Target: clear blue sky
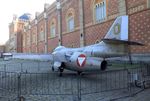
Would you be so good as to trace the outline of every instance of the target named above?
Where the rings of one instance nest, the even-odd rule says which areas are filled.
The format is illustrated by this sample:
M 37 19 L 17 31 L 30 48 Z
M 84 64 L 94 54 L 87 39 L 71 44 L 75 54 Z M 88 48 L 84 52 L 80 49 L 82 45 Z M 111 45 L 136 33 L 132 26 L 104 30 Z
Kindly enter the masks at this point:
M 42 12 L 44 9 L 44 3 L 48 3 L 50 4 L 54 2 L 56 0 L 2 0 L 0 4 L 0 45 L 5 43 L 8 39 L 9 35 L 9 31 L 8 26 L 10 22 L 12 22 L 13 15 L 16 14 L 19 16 L 23 14 L 24 13 L 31 13 L 33 16 L 34 18 L 35 12 Z

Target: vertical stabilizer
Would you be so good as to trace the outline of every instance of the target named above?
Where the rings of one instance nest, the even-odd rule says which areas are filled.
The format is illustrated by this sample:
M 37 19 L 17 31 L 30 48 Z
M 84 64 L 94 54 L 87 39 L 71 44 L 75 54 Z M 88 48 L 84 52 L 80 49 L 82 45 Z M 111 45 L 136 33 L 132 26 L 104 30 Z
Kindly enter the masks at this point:
M 122 40 L 126 40 L 127 42 L 128 38 L 128 16 L 119 16 L 121 17 L 117 17 L 117 18 L 114 22 L 110 28 L 108 32 L 104 38 L 105 39 L 113 39 Z

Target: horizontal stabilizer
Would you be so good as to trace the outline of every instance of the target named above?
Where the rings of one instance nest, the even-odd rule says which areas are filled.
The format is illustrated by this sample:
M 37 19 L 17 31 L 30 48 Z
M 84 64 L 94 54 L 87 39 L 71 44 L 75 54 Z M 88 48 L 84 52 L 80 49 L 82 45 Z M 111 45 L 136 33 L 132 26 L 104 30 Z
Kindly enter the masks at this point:
M 144 44 L 132 41 L 121 40 L 115 39 L 102 39 L 103 42 L 111 44 L 121 44 L 134 45 L 138 45 L 143 46 Z

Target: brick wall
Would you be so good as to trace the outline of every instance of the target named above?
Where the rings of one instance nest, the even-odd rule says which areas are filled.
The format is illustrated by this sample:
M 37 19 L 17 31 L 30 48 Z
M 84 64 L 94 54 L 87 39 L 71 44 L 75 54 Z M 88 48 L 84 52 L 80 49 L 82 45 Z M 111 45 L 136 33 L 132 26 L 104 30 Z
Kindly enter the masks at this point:
M 118 0 L 108 0 L 107 3 L 107 16 L 111 16 L 118 13 L 119 11 L 118 7 L 119 3 L 118 5 Z
M 48 40 L 48 52 L 52 52 L 54 49 L 55 48 L 58 46 L 58 38 L 56 37 L 54 38 L 52 38 Z
M 127 1 L 126 5 L 127 3 L 128 14 L 133 14 L 141 11 L 145 9 L 147 9 L 147 1 L 145 0 L 138 0 L 140 1 L 132 0 L 125 0 Z
M 52 20 L 54 20 L 56 25 L 56 38 L 58 35 L 58 26 L 57 15 L 52 13 L 52 14 L 53 15 L 49 16 L 48 21 L 48 38 L 50 38 L 50 33 L 51 35 L 50 31 L 50 27 L 51 27 Z
M 93 1 L 91 0 L 84 0 L 84 10 L 83 8 L 84 14 L 84 24 L 88 24 L 93 22 Z
M 41 19 L 38 23 L 37 27 L 38 25 L 38 34 L 37 32 L 38 36 L 38 51 L 37 49 L 38 53 L 44 53 L 44 48 L 45 50 L 44 43 L 45 43 L 43 38 L 40 37 L 40 33 L 42 28 L 43 32 L 45 32 L 45 22 L 43 18 L 38 18 Z
M 32 44 L 31 47 L 31 53 L 36 53 L 36 44 Z
M 126 0 L 128 9 L 139 6 L 140 5 L 145 5 L 146 6 L 147 1 L 145 0 L 137 0 L 139 1 L 135 0 Z
M 31 52 L 36 53 L 36 49 L 37 45 L 36 47 L 37 35 L 36 26 L 34 24 L 32 29 L 31 27 L 31 35 L 32 33 L 31 38 Z
M 53 11 L 49 13 L 48 18 L 48 34 L 47 32 L 48 36 L 48 52 L 52 52 L 54 48 L 58 46 L 58 33 L 59 35 L 58 30 L 58 22 L 57 18 L 58 18 L 57 14 L 57 10 L 56 9 L 54 10 Z M 56 31 L 55 29 L 56 35 L 57 36 L 53 37 L 50 36 L 51 32 L 50 34 L 50 29 L 52 21 L 54 21 L 56 26 Z
M 79 31 L 74 31 L 74 32 L 66 34 L 63 35 L 62 39 L 62 43 L 64 46 L 71 47 L 80 47 L 80 35 Z
M 94 25 L 86 28 L 85 31 L 85 41 L 86 45 L 89 45 L 94 44 L 98 39 L 100 41 L 103 37 L 104 39 L 104 37 L 109 29 L 112 23 L 112 21 L 108 21 L 110 22 L 106 22 L 99 24 Z
M 129 32 L 129 36 L 130 40 L 131 40 L 143 43 L 144 44 L 146 45 L 142 47 L 132 47 L 132 52 L 135 53 L 150 53 L 150 42 L 149 44 L 150 40 L 150 10 L 145 10 L 147 11 L 144 11 L 134 14 L 129 17 L 129 27 L 130 25 Z
M 38 53 L 44 53 L 44 48 L 45 50 L 44 45 L 45 45 L 44 42 L 39 42 L 38 45 Z
M 150 23 L 150 10 L 146 7 L 148 7 L 148 1 L 150 0 L 125 0 L 127 14 L 129 14 L 129 39 L 133 41 L 137 41 L 146 44 L 146 46 L 142 47 L 133 47 L 131 48 L 132 52 L 137 53 L 150 53 L 150 46 L 149 42 L 150 38 L 150 27 L 149 29 Z M 117 16 L 119 16 L 121 10 L 119 10 L 121 6 L 119 6 L 119 0 L 106 0 L 107 7 L 107 19 L 100 23 L 94 23 L 93 16 L 93 6 L 94 0 L 83 0 L 83 6 L 84 16 L 83 20 L 84 24 L 83 25 L 84 27 L 85 45 L 89 45 L 93 44 L 98 40 L 99 40 L 104 37 L 113 22 Z M 61 29 L 62 27 L 62 45 L 72 47 L 79 47 L 80 45 L 80 31 L 79 8 L 79 0 L 61 0 L 62 13 L 61 14 L 62 24 Z M 58 30 L 58 12 L 54 3 L 50 8 L 48 12 L 48 52 L 52 52 L 53 49 L 57 46 L 59 41 L 58 36 L 60 34 Z M 72 32 L 68 32 L 67 29 L 67 25 L 66 20 L 67 14 L 70 9 L 73 11 L 75 20 L 75 30 Z M 56 37 L 52 38 L 50 38 L 50 24 L 53 18 L 54 19 L 56 20 Z M 39 42 L 38 41 L 38 46 L 39 52 L 43 52 L 45 42 L 43 41 Z M 42 12 L 40 16 L 41 16 L 38 20 L 38 28 L 40 28 L 40 26 L 44 26 L 44 19 L 42 16 Z M 34 45 L 33 43 L 32 47 L 36 47 L 35 43 Z M 29 48 L 25 47 L 23 48 L 26 50 Z M 33 26 L 33 30 L 36 30 Z M 38 33 L 39 35 L 39 30 Z
M 22 44 L 23 46 L 22 41 L 22 35 L 20 31 L 18 34 L 17 32 L 17 52 L 20 53 L 22 52 Z

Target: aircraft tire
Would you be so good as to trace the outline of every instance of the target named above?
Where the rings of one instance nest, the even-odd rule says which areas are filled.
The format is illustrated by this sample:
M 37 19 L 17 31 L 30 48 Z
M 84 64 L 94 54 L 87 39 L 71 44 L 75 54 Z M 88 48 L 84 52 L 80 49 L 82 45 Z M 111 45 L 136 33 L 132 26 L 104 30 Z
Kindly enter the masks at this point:
M 54 67 L 52 65 L 52 70 L 54 73 Z
M 60 73 L 59 74 L 60 77 L 62 77 L 62 72 L 63 74 L 64 68 L 62 67 L 60 67 L 59 70 Z
M 81 71 L 77 71 L 77 74 L 80 75 L 83 73 Z
M 107 61 L 103 60 L 105 61 L 102 61 L 101 65 L 101 69 L 102 71 L 106 70 L 107 66 Z

